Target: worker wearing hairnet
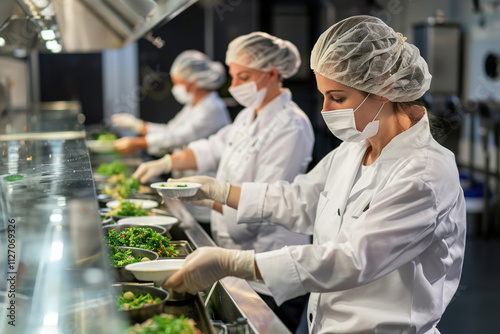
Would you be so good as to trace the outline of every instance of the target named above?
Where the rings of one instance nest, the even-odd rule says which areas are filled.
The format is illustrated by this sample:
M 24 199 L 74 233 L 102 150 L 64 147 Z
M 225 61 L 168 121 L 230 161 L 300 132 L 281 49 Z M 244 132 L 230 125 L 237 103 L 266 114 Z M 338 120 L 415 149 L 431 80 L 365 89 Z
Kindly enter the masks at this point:
M 235 99 L 246 108 L 241 111 L 232 124 L 227 126 L 205 140 L 196 141 L 190 144 L 188 150 L 175 155 L 167 155 L 159 160 L 142 164 L 133 175 L 144 182 L 154 176 L 174 170 L 196 168 L 200 173 L 217 168 L 216 178 L 222 181 L 240 185 L 244 182 L 273 182 L 279 180 L 292 180 L 297 175 L 305 172 L 310 161 L 314 140 L 313 130 L 309 120 L 303 112 L 292 100 L 290 91 L 282 87 L 282 79 L 291 77 L 297 72 L 300 65 L 300 56 L 296 47 L 291 43 L 262 32 L 256 32 L 236 38 L 230 43 L 226 55 L 226 60 L 232 80 L 232 84 L 229 90 Z M 236 210 L 206 200 L 205 205 L 212 207 L 211 224 L 212 236 L 218 245 L 227 248 L 253 250 L 257 253 L 281 248 L 286 245 L 306 244 L 310 242 L 310 236 L 289 231 L 283 227 L 263 221 L 259 224 L 247 225 L 236 223 Z M 306 298 L 293 299 L 281 309 L 286 315 L 277 314 L 292 331 L 297 326 Z M 269 303 L 274 303 L 269 292 L 263 284 L 251 283 L 252 287 Z
M 307 174 L 297 176 L 293 182 L 281 181 L 272 184 L 260 183 L 244 183 L 241 188 L 209 177 L 193 177 L 204 185 L 191 200 L 214 200 L 236 208 L 238 223 L 254 226 L 264 219 L 292 230 L 313 235 L 313 245 L 291 246 L 264 253 L 208 248 L 200 248 L 187 257 L 184 267 L 164 284 L 180 291 L 194 291 L 202 289 L 224 276 L 234 276 L 250 279 L 262 279 L 278 303 L 310 291 L 307 315 L 310 333 L 439 333 L 436 326 L 459 284 L 464 254 L 466 230 L 464 198 L 453 154 L 432 139 L 426 110 L 413 102 L 428 90 L 431 79 L 427 65 L 416 47 L 377 18 L 369 16 L 355 16 L 335 24 L 320 36 L 311 53 L 311 67 L 315 72 L 318 88 L 324 97 L 322 115 L 331 132 L 344 142 L 330 153 Z
M 225 69 L 221 63 L 210 60 L 208 56 L 196 50 L 187 50 L 178 55 L 171 66 L 170 74 L 173 84 L 172 93 L 175 99 L 184 106 L 171 121 L 165 124 L 146 122 L 137 118 L 130 114 L 121 113 L 112 115 L 112 122 L 114 126 L 131 130 L 143 136 L 141 137 L 125 137 L 115 141 L 115 149 L 126 154 L 142 149 L 153 155 L 161 155 L 166 153 L 169 148 L 181 147 L 195 140 L 208 137 L 226 125 L 230 123 L 230 116 L 224 103 L 215 90 L 221 87 L 226 80 Z

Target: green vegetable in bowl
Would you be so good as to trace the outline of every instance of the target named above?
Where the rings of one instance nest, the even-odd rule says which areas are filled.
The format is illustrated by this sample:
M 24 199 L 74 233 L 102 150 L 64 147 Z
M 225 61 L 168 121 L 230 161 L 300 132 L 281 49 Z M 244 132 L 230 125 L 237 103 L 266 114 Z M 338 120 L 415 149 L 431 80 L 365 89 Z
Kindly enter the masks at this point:
M 111 247 L 110 254 L 111 261 L 111 265 L 114 267 L 123 267 L 129 264 L 134 263 L 148 261 L 150 261 L 150 259 L 146 257 L 140 258 L 142 257 L 134 257 L 131 249 L 123 249 L 121 250 L 116 247 Z
M 150 228 L 134 227 L 127 228 L 122 232 L 118 232 L 115 230 L 109 230 L 106 238 L 108 246 L 122 246 L 135 247 L 150 250 L 156 252 L 161 257 L 174 257 L 178 255 L 179 251 L 174 249 L 174 248 L 170 243 L 170 239 L 154 231 Z
M 125 331 L 125 334 L 175 334 L 202 334 L 195 326 L 196 323 L 191 319 L 181 316 L 179 318 L 175 318 L 173 315 L 167 314 L 159 314 L 161 315 L 156 315 L 141 324 L 137 324 Z
M 126 217 L 135 216 L 148 216 L 149 214 L 147 210 L 143 209 L 142 210 L 141 204 L 134 204 L 133 202 L 126 201 L 122 202 L 121 202 L 119 206 L 108 212 L 109 215 L 114 216 L 128 216 Z
M 118 300 L 118 306 L 119 310 L 123 310 L 127 311 L 130 310 L 139 309 L 145 306 L 156 304 L 161 302 L 161 298 L 153 298 L 150 293 L 144 294 L 146 295 L 140 294 L 135 294 L 130 291 L 120 293 Z
M 138 179 L 132 177 L 126 178 L 124 174 L 117 174 L 112 176 L 108 179 L 108 183 L 103 191 L 104 193 L 112 196 L 115 198 L 121 197 L 122 198 L 128 198 L 132 193 L 139 192 L 140 188 L 140 183 Z
M 162 183 L 162 184 L 159 185 L 162 187 L 188 187 L 188 185 L 186 184 L 170 185 L 166 185 Z
M 128 291 L 123 293 L 123 298 L 128 301 L 133 300 L 134 298 L 134 293 L 130 291 Z
M 4 179 L 6 181 L 15 181 L 22 180 L 24 176 L 23 175 L 13 174 L 11 175 L 5 176 Z
M 131 177 L 132 178 L 127 178 L 125 182 L 123 183 L 121 188 L 118 190 L 118 194 L 123 198 L 127 198 L 129 195 L 135 191 L 139 191 L 140 187 L 140 183 L 138 179 Z
M 118 161 L 113 161 L 115 162 L 107 163 L 102 163 L 99 167 L 98 166 L 97 173 L 104 175 L 109 176 L 117 174 L 124 174 L 128 171 L 126 167 L 122 162 Z
M 97 140 L 102 141 L 113 141 L 117 139 L 117 136 L 115 134 L 108 132 L 103 132 L 99 134 L 98 133 Z

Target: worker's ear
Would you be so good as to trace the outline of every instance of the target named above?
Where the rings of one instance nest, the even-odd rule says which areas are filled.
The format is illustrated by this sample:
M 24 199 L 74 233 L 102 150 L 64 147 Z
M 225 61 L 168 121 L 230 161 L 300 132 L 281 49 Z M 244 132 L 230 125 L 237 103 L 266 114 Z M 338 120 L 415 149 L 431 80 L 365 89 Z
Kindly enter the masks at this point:
M 274 68 L 269 71 L 270 77 L 270 81 L 272 82 L 281 80 L 280 79 L 280 75 L 278 71 Z

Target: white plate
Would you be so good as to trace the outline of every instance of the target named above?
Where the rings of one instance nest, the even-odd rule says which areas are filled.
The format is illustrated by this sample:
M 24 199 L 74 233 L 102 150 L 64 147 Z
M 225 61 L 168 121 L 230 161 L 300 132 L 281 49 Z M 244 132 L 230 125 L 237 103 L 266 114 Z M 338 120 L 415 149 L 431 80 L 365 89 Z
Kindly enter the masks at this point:
M 120 222 L 122 224 L 141 225 L 160 226 L 164 227 L 168 231 L 174 225 L 180 221 L 176 217 L 157 216 L 146 216 L 144 217 L 132 217 L 121 219 Z
M 125 266 L 125 270 L 130 271 L 138 281 L 154 281 L 159 287 L 163 281 L 168 278 L 181 268 L 185 261 L 185 259 L 163 259 L 165 260 L 160 260 L 141 262 L 130 264 Z
M 156 201 L 151 200 L 135 199 L 126 199 L 122 201 L 125 202 L 131 202 L 136 205 L 141 204 L 141 208 L 144 209 L 149 209 L 157 207 L 160 204 Z M 106 203 L 106 207 L 113 209 L 117 208 L 120 204 L 120 201 L 116 200 L 114 200 Z
M 195 195 L 198 190 L 202 185 L 198 183 L 178 182 L 158 182 L 151 184 L 151 187 L 157 190 L 160 195 L 167 197 L 190 197 Z M 177 185 L 187 185 L 187 187 L 177 187 Z
M 110 153 L 114 151 L 114 141 L 94 140 L 86 140 L 86 145 L 91 152 L 100 153 Z

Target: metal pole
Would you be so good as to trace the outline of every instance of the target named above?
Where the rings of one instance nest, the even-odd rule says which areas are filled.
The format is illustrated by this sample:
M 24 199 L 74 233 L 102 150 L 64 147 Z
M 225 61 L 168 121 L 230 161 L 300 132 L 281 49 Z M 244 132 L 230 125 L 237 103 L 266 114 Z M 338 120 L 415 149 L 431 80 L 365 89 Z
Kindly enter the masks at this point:
M 204 8 L 204 53 L 212 59 L 214 59 L 214 10 L 212 4 L 207 4 Z
M 39 53 L 37 49 L 33 48 L 30 52 L 27 62 L 28 62 L 28 78 L 30 93 L 29 91 L 30 101 L 32 105 L 39 104 L 41 100 L 40 93 L 40 74 L 39 57 Z

